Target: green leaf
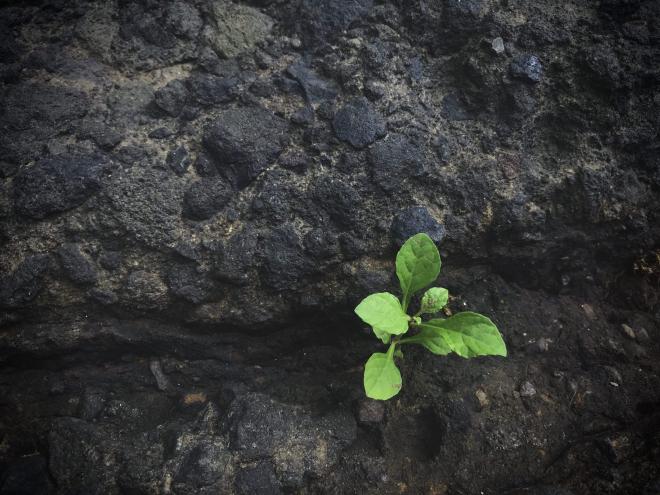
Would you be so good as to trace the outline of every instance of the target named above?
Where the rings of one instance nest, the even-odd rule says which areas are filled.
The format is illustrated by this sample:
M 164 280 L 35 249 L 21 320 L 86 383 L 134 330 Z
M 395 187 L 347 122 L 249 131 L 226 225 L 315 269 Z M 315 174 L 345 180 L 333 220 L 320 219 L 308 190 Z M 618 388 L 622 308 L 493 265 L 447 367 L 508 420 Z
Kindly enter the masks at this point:
M 374 333 L 384 344 L 388 344 L 389 343 L 391 338 L 391 334 L 385 331 L 380 330 L 374 327 L 372 327 L 372 329 Z
M 421 301 L 421 314 L 433 314 L 439 312 L 447 303 L 449 294 L 447 289 L 438 287 L 434 287 L 427 290 L 424 294 Z
M 463 312 L 446 319 L 436 319 L 420 324 L 421 331 L 436 332 L 442 336 L 451 350 L 457 354 L 466 358 L 484 355 L 492 355 L 507 356 L 506 346 L 499 331 L 492 321 L 485 316 L 472 312 Z
M 439 329 L 429 326 L 424 325 L 419 333 L 413 338 L 416 339 L 410 342 L 415 343 L 419 343 L 434 354 L 439 355 L 446 355 L 452 352 L 452 350 Z
M 432 283 L 439 275 L 441 264 L 440 255 L 434 243 L 428 235 L 423 233 L 419 233 L 407 240 L 399 251 L 396 257 L 396 272 L 399 279 L 403 295 L 403 308 L 404 312 L 407 310 L 412 294 L 424 288 Z
M 373 294 L 365 298 L 355 309 L 356 314 L 366 323 L 372 326 L 377 336 L 383 340 L 382 334 L 385 333 L 398 335 L 407 332 L 409 318 L 402 309 L 400 302 L 395 296 L 386 292 Z
M 366 363 L 364 373 L 364 387 L 367 397 L 379 400 L 386 400 L 398 394 L 402 386 L 402 380 L 401 375 L 390 354 L 380 353 L 374 353 Z

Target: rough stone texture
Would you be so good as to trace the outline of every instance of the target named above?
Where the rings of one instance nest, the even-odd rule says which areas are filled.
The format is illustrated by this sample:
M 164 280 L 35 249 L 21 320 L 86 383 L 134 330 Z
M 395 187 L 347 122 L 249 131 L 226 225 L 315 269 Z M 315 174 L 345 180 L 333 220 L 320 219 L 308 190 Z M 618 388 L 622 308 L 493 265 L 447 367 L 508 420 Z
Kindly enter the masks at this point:
M 388 493 L 581 494 L 656 493 L 660 477 L 658 456 L 660 213 L 658 1 L 619 1 L 361 0 L 153 0 L 22 2 L 9 0 L 0 10 L 0 493 Z M 392 265 L 398 245 L 419 230 L 429 233 L 441 251 L 444 266 L 438 284 L 451 290 L 450 311 L 476 310 L 491 317 L 503 331 L 509 357 L 471 360 L 433 356 L 417 348 L 404 349 L 402 393 L 378 407 L 364 401 L 361 364 L 381 346 L 354 316 L 353 307 L 370 292 L 399 292 Z

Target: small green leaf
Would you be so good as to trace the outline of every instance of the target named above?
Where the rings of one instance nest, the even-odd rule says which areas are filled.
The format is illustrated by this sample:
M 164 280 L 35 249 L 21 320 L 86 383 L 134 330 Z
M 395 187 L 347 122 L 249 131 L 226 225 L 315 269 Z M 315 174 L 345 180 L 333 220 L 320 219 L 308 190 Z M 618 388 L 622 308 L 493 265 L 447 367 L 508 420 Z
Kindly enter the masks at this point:
M 421 314 L 433 314 L 439 312 L 447 303 L 449 294 L 447 289 L 438 287 L 434 287 L 427 290 L 424 294 L 421 301 Z
M 391 338 L 391 334 L 385 331 L 380 330 L 374 327 L 372 327 L 372 329 L 374 333 L 384 344 L 388 344 L 389 343 Z
M 420 324 L 421 331 L 436 332 L 441 335 L 453 352 L 466 358 L 484 355 L 492 355 L 507 356 L 506 346 L 499 331 L 492 321 L 486 317 L 477 313 L 469 312 L 463 312 L 446 319 L 436 319 Z
M 366 323 L 373 327 L 374 331 L 378 337 L 384 340 L 381 334 L 385 333 L 398 335 L 407 332 L 409 318 L 402 309 L 400 302 L 395 296 L 386 292 L 373 294 L 365 298 L 355 309 L 356 314 Z
M 401 374 L 395 364 L 391 355 L 383 353 L 374 353 L 366 363 L 364 373 L 364 387 L 367 397 L 379 400 L 387 400 L 399 393 L 402 386 Z
M 438 277 L 441 266 L 441 262 L 439 253 L 434 243 L 428 235 L 423 233 L 419 233 L 407 240 L 398 252 L 396 259 L 396 272 L 399 279 L 403 295 L 403 308 L 404 312 L 407 310 L 412 294 L 424 288 L 429 285 Z

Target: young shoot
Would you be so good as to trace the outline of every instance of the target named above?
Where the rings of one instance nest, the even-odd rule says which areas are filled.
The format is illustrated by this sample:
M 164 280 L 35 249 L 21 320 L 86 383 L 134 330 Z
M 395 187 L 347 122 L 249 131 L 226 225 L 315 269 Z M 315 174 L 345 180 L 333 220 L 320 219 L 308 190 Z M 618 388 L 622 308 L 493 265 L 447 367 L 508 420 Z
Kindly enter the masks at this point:
M 384 292 L 368 295 L 355 309 L 356 314 L 373 329 L 374 334 L 385 344 L 389 346 L 385 353 L 373 353 L 366 363 L 364 373 L 364 387 L 367 396 L 373 399 L 386 400 L 398 394 L 402 386 L 402 378 L 394 359 L 402 355 L 397 346 L 417 343 L 437 355 L 446 355 L 453 352 L 464 358 L 488 355 L 507 356 L 507 349 L 499 330 L 488 317 L 472 312 L 462 312 L 447 318 L 434 318 L 424 321 L 422 315 L 435 315 L 447 305 L 449 295 L 447 289 L 436 287 L 429 288 L 422 296 L 419 310 L 410 316 L 409 308 L 412 296 L 433 283 L 440 273 L 441 261 L 437 247 L 427 234 L 419 233 L 407 240 L 396 255 L 396 272 L 402 291 L 401 301 L 391 293 Z

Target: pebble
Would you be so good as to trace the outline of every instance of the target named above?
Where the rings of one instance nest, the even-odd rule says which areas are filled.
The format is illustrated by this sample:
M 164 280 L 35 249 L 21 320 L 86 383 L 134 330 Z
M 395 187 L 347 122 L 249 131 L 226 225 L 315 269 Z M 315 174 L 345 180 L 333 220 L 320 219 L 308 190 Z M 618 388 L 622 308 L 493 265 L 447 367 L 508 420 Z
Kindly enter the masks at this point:
M 487 395 L 485 391 L 481 389 L 477 389 L 475 392 L 475 395 L 478 401 L 480 408 L 483 409 L 487 407 L 490 403 Z
M 493 39 L 491 43 L 491 47 L 493 51 L 497 54 L 501 54 L 504 53 L 505 49 L 504 42 L 502 38 L 500 37 L 496 37 L 498 38 Z
M 520 390 L 520 395 L 523 397 L 531 397 L 535 395 L 536 393 L 536 389 L 528 380 L 521 385 Z
M 622 324 L 621 326 L 622 332 L 623 330 L 624 335 L 633 340 L 637 339 L 636 338 L 636 335 L 634 331 L 630 326 L 626 324 Z

